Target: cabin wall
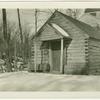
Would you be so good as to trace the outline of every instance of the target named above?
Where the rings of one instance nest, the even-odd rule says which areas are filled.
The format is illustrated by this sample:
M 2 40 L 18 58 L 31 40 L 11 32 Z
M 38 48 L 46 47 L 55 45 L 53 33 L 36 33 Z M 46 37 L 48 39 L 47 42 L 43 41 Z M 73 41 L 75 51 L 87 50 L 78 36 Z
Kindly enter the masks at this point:
M 67 49 L 67 52 L 65 52 L 65 50 L 64 49 L 64 53 L 66 53 L 68 54 L 66 55 L 67 57 L 66 59 L 67 61 L 64 60 L 64 73 L 69 74 L 87 74 L 87 63 L 88 59 L 87 61 L 88 54 L 87 56 L 88 46 L 88 35 L 84 32 L 86 31 L 83 31 L 68 20 L 64 17 L 63 17 L 58 14 L 55 15 L 57 16 L 53 16 L 55 17 L 51 19 L 50 22 L 47 23 L 54 23 L 60 26 L 61 27 L 69 34 L 72 39 L 72 40 Z M 40 46 L 42 42 L 39 40 L 52 40 L 56 38 L 57 39 L 59 38 L 58 35 L 54 35 L 57 33 L 53 30 L 52 30 L 50 26 L 48 25 L 45 27 L 44 27 L 41 33 L 38 37 L 36 44 L 37 44 L 37 48 L 38 48 L 36 53 L 37 57 L 37 62 L 35 63 L 40 64 L 41 62 L 41 53 Z
M 88 40 L 84 38 L 82 38 L 78 39 L 78 35 L 77 38 L 72 40 L 70 45 L 69 46 L 67 50 L 67 64 L 65 66 L 65 73 L 68 74 L 87 74 L 88 69 L 87 66 L 88 68 L 87 63 L 87 56 L 88 58 L 87 52 L 88 46 L 87 48 L 88 43 L 87 45 L 88 41 L 87 43 Z
M 32 40 L 31 51 L 31 56 L 29 64 L 30 64 L 29 69 L 27 70 L 32 71 L 34 71 L 34 66 L 35 60 L 34 62 L 35 58 L 34 60 L 35 54 L 35 47 L 34 49 L 35 45 L 35 39 Z
M 37 37 L 36 40 L 36 47 L 35 51 L 36 55 L 35 63 L 37 67 L 37 71 L 38 69 L 38 65 L 41 64 L 41 48 L 40 50 L 42 43 L 40 40 L 40 37 Z
M 40 37 L 36 37 L 38 38 L 33 39 L 33 42 L 31 50 L 31 59 L 30 70 L 33 70 L 34 71 L 35 67 L 36 65 L 38 70 L 38 65 L 41 64 L 41 49 L 40 49 L 42 42 L 40 41 Z
M 58 25 L 64 29 L 69 34 L 72 39 L 71 43 L 70 43 L 68 48 L 67 49 L 67 63 L 64 68 L 64 72 L 67 74 L 87 74 L 87 53 L 86 53 L 88 50 L 87 51 L 88 47 L 87 45 L 89 44 L 87 43 L 89 36 L 84 32 L 86 31 L 83 31 L 75 25 L 70 21 L 66 19 L 67 18 L 61 16 L 58 14 L 56 14 L 52 19 L 50 22 L 50 23 L 54 23 Z
M 90 74 L 94 75 L 92 74 L 97 75 L 95 74 L 100 75 L 100 40 L 92 39 L 90 37 L 89 42 L 89 74 Z
M 49 49 L 47 48 L 48 49 L 43 49 L 42 52 L 42 56 L 41 54 L 42 58 L 42 64 L 46 64 L 49 63 Z

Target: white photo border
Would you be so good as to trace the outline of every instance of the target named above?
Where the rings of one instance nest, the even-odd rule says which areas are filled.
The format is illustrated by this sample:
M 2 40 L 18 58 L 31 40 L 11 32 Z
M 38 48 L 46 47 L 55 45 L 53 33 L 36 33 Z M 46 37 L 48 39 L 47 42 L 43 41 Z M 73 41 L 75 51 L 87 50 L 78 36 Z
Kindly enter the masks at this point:
M 46 2 L 27 2 L 29 1 L 22 2 L 24 1 L 20 2 L 16 1 L 12 2 L 6 1 L 2 2 L 4 1 L 0 1 L 0 8 L 16 9 L 17 8 L 29 9 L 38 8 L 43 9 L 52 8 L 50 9 L 59 8 L 65 9 L 68 8 L 100 8 L 100 2 L 48 2 L 50 1 Z M 88 91 L 90 92 L 85 91 L 87 92 L 80 92 L 82 91 L 78 92 L 52 92 L 54 91 L 50 92 L 29 92 L 31 91 L 25 92 L 27 91 L 19 92 L 2 92 L 1 90 L 0 94 L 0 98 L 26 98 L 24 99 L 31 98 L 100 98 L 100 92 Z

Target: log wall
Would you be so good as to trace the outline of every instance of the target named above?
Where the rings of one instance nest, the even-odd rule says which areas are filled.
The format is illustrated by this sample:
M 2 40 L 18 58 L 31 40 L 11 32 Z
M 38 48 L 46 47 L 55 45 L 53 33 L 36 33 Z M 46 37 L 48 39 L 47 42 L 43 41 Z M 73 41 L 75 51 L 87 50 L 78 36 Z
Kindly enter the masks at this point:
M 72 22 L 68 19 L 59 15 L 60 14 L 56 14 L 51 20 L 49 23 L 54 23 L 58 25 L 64 29 L 69 34 L 72 39 L 71 43 L 70 43 L 68 48 L 67 49 L 67 56 L 66 60 L 67 58 L 67 63 L 64 68 L 64 73 L 69 74 L 87 74 L 86 70 L 87 68 L 87 53 L 86 53 L 88 50 L 88 42 L 87 42 L 89 37 L 86 32 L 80 29 L 80 28 L 73 24 L 73 22 Z
M 35 64 L 37 68 L 35 69 L 38 69 L 38 65 L 41 64 L 41 57 L 42 59 L 41 54 L 41 49 L 40 49 L 42 42 L 40 41 L 40 37 L 38 37 L 34 39 L 33 42 L 31 50 L 31 59 L 30 70 L 34 70 L 35 68 Z
M 35 47 L 34 49 L 35 45 L 35 39 L 33 39 L 31 49 L 31 56 L 30 61 L 30 65 L 28 70 L 30 71 L 34 71 L 34 67 L 35 59 L 34 60 L 35 54 Z
M 87 62 L 88 55 L 87 52 L 88 51 L 87 42 L 86 43 L 87 39 L 81 39 L 75 38 L 77 39 L 73 39 L 71 42 L 71 43 L 67 49 L 67 64 L 65 66 L 65 73 L 70 74 L 87 74 L 88 69 Z
M 100 40 L 92 39 L 90 39 L 89 42 L 89 74 L 91 74 L 94 75 L 92 74 L 96 75 L 100 75 Z
M 65 58 L 64 57 L 64 73 L 69 74 L 87 74 L 88 66 L 87 67 L 88 59 L 88 40 L 89 36 L 84 32 L 86 31 L 83 31 L 75 25 L 70 21 L 66 19 L 67 18 L 61 16 L 58 14 L 56 14 L 54 18 L 53 17 L 49 23 L 54 23 L 58 25 L 64 29 L 70 36 L 72 40 L 68 47 L 66 48 L 67 52 L 64 50 L 64 53 L 67 53 L 66 57 L 68 58 Z M 37 43 L 37 53 L 36 51 L 37 58 L 37 62 L 36 62 L 37 64 L 41 63 L 41 50 L 39 49 L 41 44 L 41 39 L 42 41 L 44 40 L 48 40 L 59 39 L 60 37 L 56 34 L 55 30 L 53 30 L 50 26 L 46 24 L 46 28 L 45 26 L 42 31 L 38 37 L 36 45 Z M 65 60 L 66 59 L 66 62 Z

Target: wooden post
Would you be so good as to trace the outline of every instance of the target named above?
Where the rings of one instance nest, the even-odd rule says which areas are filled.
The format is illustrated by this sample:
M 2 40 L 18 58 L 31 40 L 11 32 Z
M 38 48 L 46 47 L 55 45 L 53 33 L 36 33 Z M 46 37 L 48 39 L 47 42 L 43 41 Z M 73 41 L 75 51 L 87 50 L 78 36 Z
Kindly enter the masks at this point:
M 24 60 L 24 50 L 23 52 L 24 48 L 23 39 L 22 27 L 21 23 L 20 12 L 19 8 L 17 8 L 18 19 L 19 29 L 20 33 L 21 45 L 21 55 Z
M 63 73 L 63 38 L 61 38 L 61 55 L 60 68 L 60 73 Z
M 52 53 L 51 46 L 51 42 L 49 40 L 49 59 L 50 69 L 50 73 L 52 70 Z
M 35 52 L 34 56 L 35 54 L 35 63 L 34 70 L 36 73 L 37 61 L 37 52 L 36 41 L 35 42 L 34 46 Z
M 16 62 L 16 56 L 17 50 L 16 43 L 16 39 L 15 37 L 15 42 L 14 53 L 14 59 Z M 15 34 L 15 36 L 16 36 L 16 35 Z
M 35 68 L 34 69 L 36 73 L 36 71 L 37 67 L 36 69 L 37 65 L 37 52 L 36 41 L 35 42 Z M 35 9 L 35 35 L 37 32 L 37 9 Z
M 37 32 L 37 9 L 35 9 L 35 35 Z
M 4 39 L 7 43 L 7 18 L 6 9 L 3 8 L 2 11 L 3 24 L 3 31 Z

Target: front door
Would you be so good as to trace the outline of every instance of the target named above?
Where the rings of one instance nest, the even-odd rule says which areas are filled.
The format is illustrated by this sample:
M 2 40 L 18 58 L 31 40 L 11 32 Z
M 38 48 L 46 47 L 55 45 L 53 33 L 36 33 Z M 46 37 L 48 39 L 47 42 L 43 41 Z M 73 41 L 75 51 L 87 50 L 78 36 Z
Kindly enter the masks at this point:
M 52 71 L 55 72 L 60 72 L 60 62 L 61 48 L 61 42 L 59 41 L 53 41 L 51 42 L 52 56 Z

